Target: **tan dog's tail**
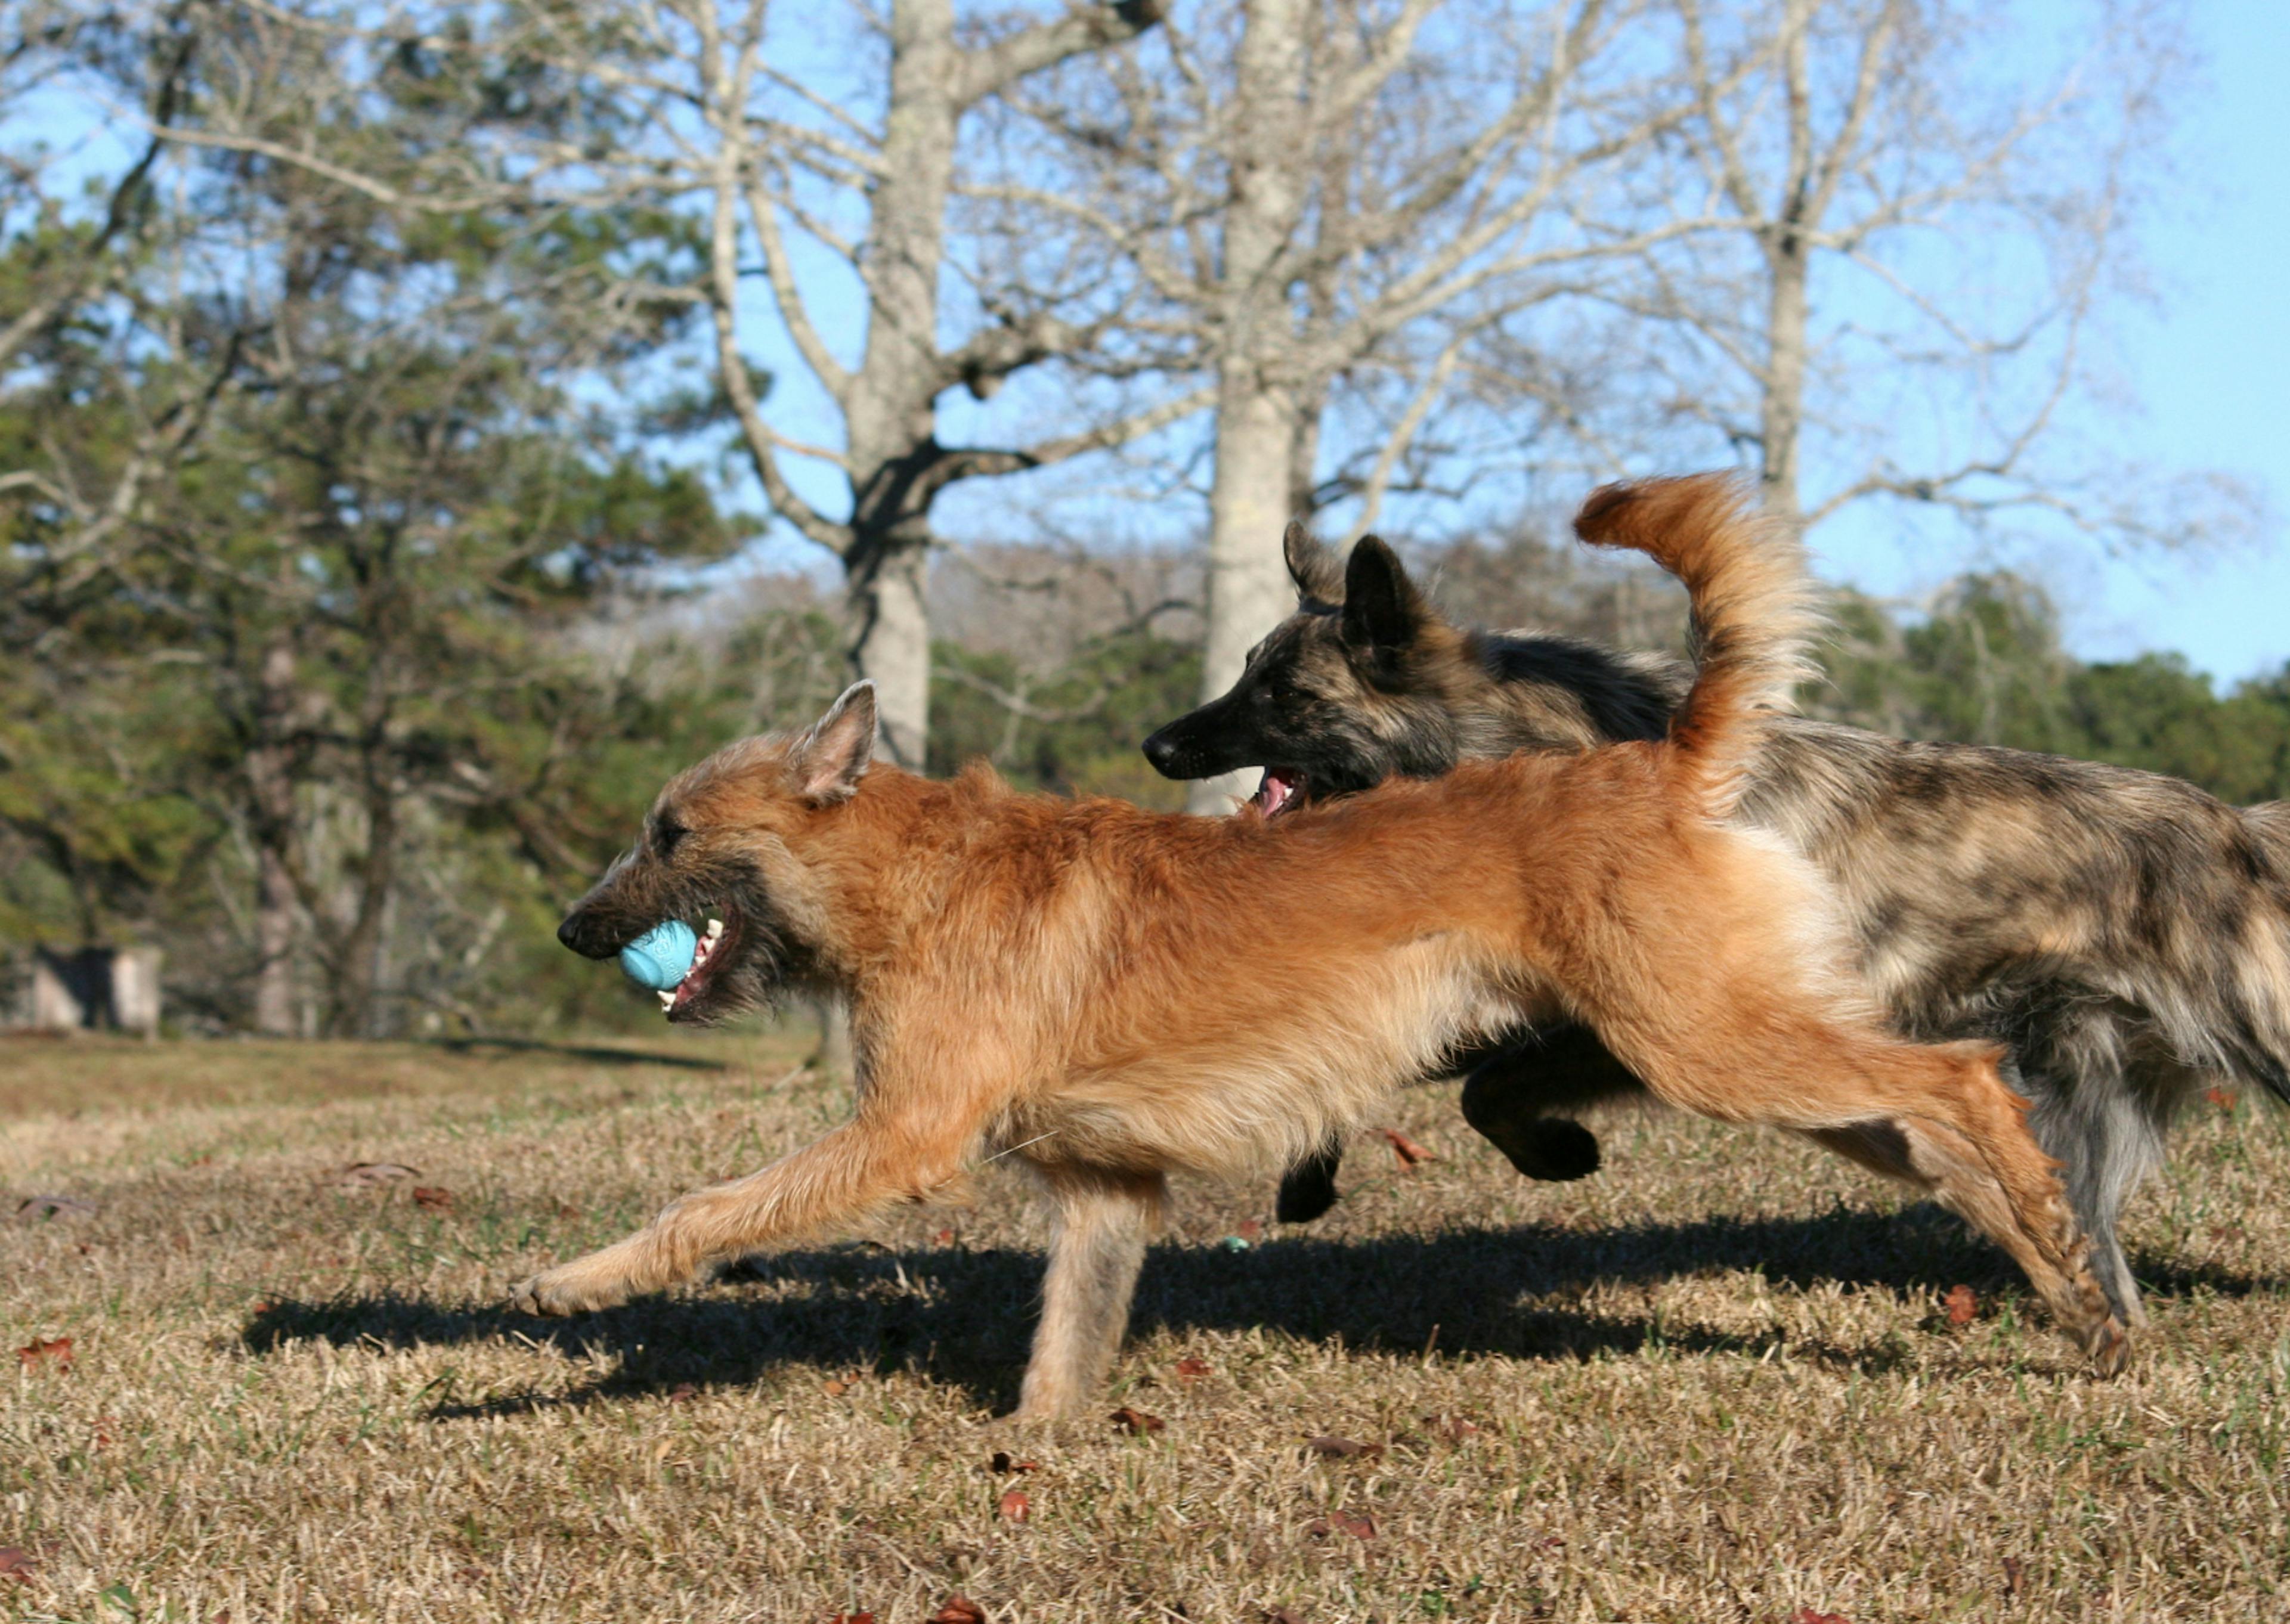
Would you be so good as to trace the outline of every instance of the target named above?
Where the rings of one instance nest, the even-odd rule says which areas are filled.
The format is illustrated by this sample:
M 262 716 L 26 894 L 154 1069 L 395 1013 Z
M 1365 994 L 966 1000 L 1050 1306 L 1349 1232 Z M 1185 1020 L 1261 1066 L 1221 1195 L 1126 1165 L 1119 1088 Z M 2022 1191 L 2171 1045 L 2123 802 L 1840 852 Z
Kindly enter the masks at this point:
M 1677 764 L 1700 789 L 1709 816 L 1725 818 L 1737 804 L 1762 732 L 1760 716 L 1791 709 L 1793 685 L 1811 674 L 1805 648 L 1821 624 L 1800 546 L 1790 524 L 1763 514 L 1753 491 L 1734 476 L 1710 474 L 1613 484 L 1594 491 L 1576 516 L 1573 528 L 1585 543 L 1643 551 L 1683 581 L 1690 594 L 1697 676 L 1671 722 L 1668 737 Z

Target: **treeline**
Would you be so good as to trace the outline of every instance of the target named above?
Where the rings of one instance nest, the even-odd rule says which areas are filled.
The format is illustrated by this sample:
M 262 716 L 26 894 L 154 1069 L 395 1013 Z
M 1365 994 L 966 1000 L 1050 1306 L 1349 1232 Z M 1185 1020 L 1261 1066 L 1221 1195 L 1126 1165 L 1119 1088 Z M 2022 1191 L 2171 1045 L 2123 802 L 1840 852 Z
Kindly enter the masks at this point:
M 253 1030 L 265 987 L 283 989 L 292 1030 L 371 1034 L 525 1032 L 648 1020 L 648 1006 L 553 942 L 557 913 L 633 834 L 649 796 L 667 775 L 725 740 L 807 719 L 844 680 L 838 618 L 799 580 L 778 579 L 740 593 L 625 598 L 577 637 L 530 636 L 511 665 L 436 674 L 398 748 L 388 869 L 365 863 L 375 804 L 360 799 L 365 771 L 299 782 L 297 906 L 348 937 L 367 918 L 368 979 L 338 975 L 326 936 L 297 932 L 273 969 L 258 908 L 265 854 L 246 779 L 238 695 L 203 662 L 131 660 L 78 693 L 10 707 L 0 744 L 0 933 L 18 942 L 144 941 L 164 948 L 174 1024 L 194 1032 Z M 2006 573 L 1958 580 L 1925 613 L 1902 617 L 1849 594 L 1807 710 L 1908 736 L 1969 740 L 2084 756 L 2183 776 L 2235 802 L 2290 796 L 2290 670 L 2221 695 L 2174 653 L 2086 664 L 2062 649 L 2057 613 L 2038 587 Z M 1182 788 L 1156 778 L 1136 748 L 1144 733 L 1194 702 L 1199 648 L 1188 626 L 1139 628 L 1100 608 L 1094 629 L 1078 609 L 1052 658 L 1040 635 L 939 644 L 928 765 L 941 773 L 981 758 L 1021 785 L 1181 806 Z M 1531 539 L 1416 548 L 1413 556 L 1453 612 L 1645 645 L 1678 647 L 1683 607 L 1668 582 Z M 1003 627 L 1064 616 L 1035 602 L 1059 566 L 1045 558 L 1023 588 L 1005 587 L 950 618 Z M 321 688 L 324 709 L 364 692 L 334 649 Z M 1191 561 L 1152 558 L 1139 569 L 1183 578 Z M 489 791 L 477 775 L 515 777 L 524 794 Z M 308 742 L 311 756 L 356 747 L 348 738 Z
M 474 5 L 460 0 L 0 0 L 0 944 L 160 946 L 176 1021 L 190 1030 L 345 1035 L 543 1027 L 617 1007 L 549 938 L 556 911 L 624 841 L 661 777 L 725 739 L 803 716 L 857 674 L 878 683 L 887 756 L 941 770 L 982 756 L 1022 782 L 1178 804 L 1135 753 L 1149 728 L 1223 685 L 1287 601 L 1277 540 L 1287 516 L 1409 535 L 1461 614 L 1657 644 L 1675 636 L 1677 604 L 1647 576 L 1594 569 L 1528 527 L 1474 539 L 1467 524 L 1568 499 L 1619 468 L 1742 467 L 1774 510 L 1807 520 L 1876 502 L 1930 530 L 2024 514 L 2127 546 L 2233 528 L 2249 509 L 2222 481 L 2139 473 L 2052 431 L 2085 390 L 2083 334 L 2135 257 L 2130 222 L 2163 144 L 2177 56 L 2168 8 L 2132 7 L 2065 41 L 2046 21 L 1916 0 L 1313 0 L 777 7 L 725 0 Z M 2271 685 L 2221 699 L 2168 661 L 2079 668 L 2031 588 L 1973 580 L 1923 617 L 1856 607 L 1820 706 L 1901 732 L 1991 739 L 2163 766 L 2242 798 L 2276 793 Z M 739 588 L 767 534 L 820 569 Z

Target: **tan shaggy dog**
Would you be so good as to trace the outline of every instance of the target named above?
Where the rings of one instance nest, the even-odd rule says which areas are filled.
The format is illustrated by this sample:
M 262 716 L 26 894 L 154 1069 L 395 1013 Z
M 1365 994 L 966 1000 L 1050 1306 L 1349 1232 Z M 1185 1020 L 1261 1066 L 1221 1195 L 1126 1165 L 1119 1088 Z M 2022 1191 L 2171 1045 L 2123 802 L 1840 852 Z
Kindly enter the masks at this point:
M 1806 865 L 1766 838 L 1724 827 L 1771 710 L 1785 704 L 1808 624 L 1800 556 L 1730 481 L 1704 477 L 1606 489 L 1577 518 L 1585 540 L 1645 550 L 1687 583 L 1701 629 L 1701 673 L 1666 741 L 1479 763 L 1281 817 L 1205 819 L 1014 792 L 982 769 L 943 783 L 869 764 L 876 727 L 871 688 L 855 685 L 808 732 L 736 742 L 669 783 L 638 844 L 565 919 L 561 940 L 601 959 L 663 918 L 722 916 L 725 931 L 674 996 L 672 1020 L 714 1020 L 792 985 L 830 986 L 849 998 L 859 1072 L 854 1119 L 760 1172 L 680 1197 L 636 1236 L 516 1285 L 513 1300 L 543 1314 L 595 1309 L 685 1281 L 707 1265 L 850 1222 L 878 1205 L 953 1186 L 982 1151 L 1008 1152 L 1037 1172 L 1056 1213 L 1043 1313 L 1019 1406 L 1024 1418 L 1062 1414 L 1090 1396 L 1117 1351 L 1136 1276 L 1173 1168 L 1232 1175 L 1281 1166 L 1355 1124 L 1460 1044 L 1560 1016 L 1586 1023 L 1663 1100 L 1715 1118 L 1800 1130 L 1927 1189 L 2002 1245 L 2102 1369 L 2120 1367 L 2128 1343 L 2091 1275 L 2056 1179 L 1985 1044 L 1916 1045 L 1888 1035 L 1855 984 L 1824 892 Z

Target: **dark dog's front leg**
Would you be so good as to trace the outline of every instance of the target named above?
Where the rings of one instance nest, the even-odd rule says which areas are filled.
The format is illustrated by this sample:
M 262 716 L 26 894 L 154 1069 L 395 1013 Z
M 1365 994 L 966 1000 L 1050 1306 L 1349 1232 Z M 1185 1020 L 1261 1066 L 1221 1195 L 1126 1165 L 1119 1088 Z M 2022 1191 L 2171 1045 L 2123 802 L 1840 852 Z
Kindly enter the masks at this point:
M 1308 1223 L 1325 1214 L 1339 1197 L 1334 1180 L 1342 1161 L 1343 1150 L 1341 1140 L 1331 1140 L 1325 1146 L 1292 1165 L 1281 1180 L 1276 1206 L 1276 1218 L 1282 1223 Z
M 1458 1068 L 1467 1074 L 1459 1104 L 1468 1123 L 1505 1154 L 1521 1174 L 1541 1181 L 1571 1181 L 1594 1173 L 1601 1164 L 1600 1147 L 1594 1134 L 1572 1119 L 1550 1115 L 1615 1097 L 1644 1094 L 1644 1084 L 1609 1052 L 1589 1028 L 1562 1025 L 1463 1057 Z M 1338 1198 L 1335 1179 L 1344 1156 L 1341 1140 L 1334 1140 L 1289 1167 L 1280 1184 L 1275 1215 L 1283 1223 L 1309 1223 L 1327 1212 Z

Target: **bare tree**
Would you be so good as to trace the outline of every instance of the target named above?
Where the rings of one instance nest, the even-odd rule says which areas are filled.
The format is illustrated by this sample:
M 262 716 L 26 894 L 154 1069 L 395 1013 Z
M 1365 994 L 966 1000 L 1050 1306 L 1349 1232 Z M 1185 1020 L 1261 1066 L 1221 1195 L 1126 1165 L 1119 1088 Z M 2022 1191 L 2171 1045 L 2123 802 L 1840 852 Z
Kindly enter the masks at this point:
M 1013 373 L 1088 343 L 1090 332 L 1061 313 L 1054 289 L 1013 308 L 1013 288 L 962 337 L 949 338 L 946 288 L 959 270 L 946 237 L 966 118 L 983 103 L 1067 59 L 1125 43 L 1157 21 L 1154 0 L 1068 6 L 1057 13 L 964 28 L 950 0 L 895 0 L 874 20 L 881 76 L 855 108 L 819 93 L 787 53 L 766 0 L 637 0 L 603 21 L 597 12 L 538 14 L 518 48 L 616 102 L 615 125 L 638 137 L 613 155 L 579 154 L 579 165 L 705 206 L 704 267 L 690 290 L 711 317 L 717 377 L 749 460 L 775 513 L 844 566 L 853 669 L 877 681 L 883 733 L 893 759 L 917 766 L 923 761 L 931 662 L 925 581 L 933 501 L 957 480 L 1044 466 L 1131 438 L 1200 408 L 1205 397 L 1183 394 L 1061 434 L 982 446 L 948 446 L 938 439 L 940 396 L 961 388 L 983 399 Z M 828 435 L 802 436 L 775 420 L 740 332 L 757 284 L 835 422 Z M 842 514 L 803 494 L 789 459 L 835 469 L 848 492 Z M 832 309 L 855 284 L 865 326 Z
M 1678 126 L 1677 164 L 1650 178 L 1668 208 L 1719 226 L 1665 238 L 1622 308 L 1655 323 L 1644 338 L 1674 409 L 1751 455 L 1770 503 L 1812 524 L 1872 495 L 1934 505 L 1975 523 L 2005 510 L 2050 511 L 2110 539 L 2158 534 L 2117 463 L 2095 479 L 2062 460 L 2062 407 L 2089 383 L 2094 324 L 2130 267 L 2133 218 L 2161 152 L 2166 93 L 2182 60 L 2162 4 L 2106 4 L 2078 50 L 2048 55 L 2027 19 L 1925 0 L 1666 0 L 1692 116 Z M 2236 493 L 2199 480 L 2206 517 L 2230 517 Z M 2182 499 L 2171 524 L 2191 517 Z
M 292 164 L 390 206 L 510 213 L 651 203 L 665 208 L 662 254 L 631 257 L 617 297 L 635 304 L 685 300 L 709 316 L 715 384 L 765 495 L 780 518 L 843 564 L 852 669 L 877 680 L 885 742 L 896 761 L 920 764 L 928 709 L 929 630 L 924 588 L 933 502 L 957 481 L 1047 466 L 1147 434 L 1208 404 L 1206 390 L 1181 390 L 1062 433 L 967 447 L 938 439 L 940 397 L 960 388 L 984 400 L 1014 373 L 1089 346 L 1105 319 L 1069 320 L 1064 289 L 1006 286 L 972 310 L 949 311 L 945 293 L 964 270 L 948 241 L 948 212 L 970 116 L 1030 76 L 1131 40 L 1159 20 L 1160 0 L 1066 4 L 1051 15 L 1004 14 L 965 27 L 950 0 L 892 0 L 879 14 L 853 8 L 857 35 L 878 52 L 879 73 L 853 101 L 820 93 L 811 63 L 789 60 L 807 15 L 784 25 L 767 0 L 632 0 L 582 8 L 522 8 L 496 17 L 497 32 L 472 31 L 451 5 L 413 9 L 377 27 L 317 0 L 300 7 L 240 0 L 270 20 L 422 58 L 438 83 L 496 108 L 489 139 L 413 180 L 381 175 L 306 138 L 256 128 L 218 108 L 181 139 Z M 743 348 L 742 321 L 757 315 L 775 323 L 833 420 L 806 434 L 766 405 L 773 382 Z M 804 465 L 840 475 L 845 509 L 804 494 Z M 690 263 L 672 251 L 696 207 L 701 228 Z M 847 28 L 835 41 L 837 64 L 853 60 Z M 967 334 L 949 338 L 950 320 L 972 316 Z
M 1277 541 L 1287 518 L 1333 497 L 1355 496 L 1372 516 L 1475 335 L 1505 312 L 1575 294 L 1609 261 L 1692 227 L 1680 218 L 1612 228 L 1596 198 L 1601 176 L 1682 115 L 1651 94 L 1621 45 L 1636 7 L 1604 0 L 1570 0 L 1531 9 L 1405 0 L 1258 0 L 1242 9 L 1172 20 L 1145 58 L 1096 64 L 1097 94 L 1029 100 L 1026 111 L 1056 133 L 1077 185 L 998 188 L 996 196 L 1117 246 L 1159 302 L 1163 332 L 1195 335 L 1213 357 L 1217 377 L 1203 692 L 1221 692 L 1291 600 Z M 1332 487 L 1317 479 L 1329 404 L 1374 375 L 1404 380 L 1400 403 L 1368 445 L 1335 448 L 1341 473 Z M 1197 788 L 1196 810 L 1218 810 L 1237 785 L 1215 780 Z

